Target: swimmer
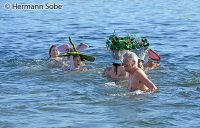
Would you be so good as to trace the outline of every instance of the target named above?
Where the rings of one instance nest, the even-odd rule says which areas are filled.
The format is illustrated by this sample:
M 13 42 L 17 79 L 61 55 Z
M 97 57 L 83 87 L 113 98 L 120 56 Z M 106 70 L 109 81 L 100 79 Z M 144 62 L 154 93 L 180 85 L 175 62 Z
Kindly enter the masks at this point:
M 160 66 L 161 65 L 157 63 L 152 60 L 149 55 L 150 55 L 149 51 L 150 52 L 148 48 L 150 44 L 149 44 L 148 40 L 144 37 L 142 37 L 141 40 L 140 45 L 143 47 L 141 47 L 135 52 L 136 54 L 139 58 L 138 63 L 138 67 L 139 67 L 144 70 L 147 71 L 149 69 L 153 69 Z
M 159 67 L 160 65 L 157 60 L 157 62 L 156 62 L 151 59 L 148 54 L 148 51 L 146 51 L 140 50 L 140 54 L 137 54 L 139 58 L 138 63 L 138 67 L 146 71 L 149 69 L 153 69 Z
M 114 79 L 128 79 L 128 73 L 126 72 L 122 63 L 123 58 L 123 54 L 128 50 L 119 51 L 121 50 L 112 50 L 112 54 L 113 62 L 112 67 L 106 68 L 103 73 L 103 76 L 108 77 Z
M 60 60 L 63 59 L 59 57 L 60 53 L 58 50 L 57 46 L 56 45 L 52 45 L 49 50 L 49 55 L 51 59 L 56 60 Z
M 49 54 L 51 59 L 56 61 L 59 62 L 63 63 L 63 68 L 69 70 L 73 71 L 74 70 L 83 70 L 83 68 L 81 68 L 81 61 L 85 60 L 90 61 L 94 61 L 95 59 L 95 57 L 88 55 L 87 55 L 81 52 L 83 51 L 89 46 L 81 42 L 77 47 L 76 47 L 73 42 L 71 38 L 72 37 L 69 37 L 69 41 L 72 47 L 68 46 L 70 45 L 64 44 L 62 45 L 57 48 L 56 45 L 52 45 L 50 49 L 49 50 Z M 60 51 L 61 53 L 61 54 L 59 53 Z
M 52 60 L 54 60 L 61 61 L 65 59 L 66 62 L 67 56 L 65 57 L 61 56 L 63 57 L 59 56 L 61 52 L 62 53 L 65 54 L 69 52 L 74 52 L 73 48 L 72 48 L 68 45 L 66 44 L 62 44 L 64 45 L 61 45 L 57 47 L 56 45 L 52 45 L 49 50 L 49 55 Z M 76 48 L 77 50 L 83 52 L 87 47 L 88 49 L 88 45 L 83 43 L 80 43 Z
M 61 57 L 60 55 L 60 51 L 59 51 L 57 46 L 56 45 L 52 45 L 49 50 L 49 55 L 51 62 L 54 62 L 51 64 L 59 66 L 60 68 L 60 66 L 63 67 L 67 65 L 68 59 L 67 57 Z
M 112 67 L 108 68 L 105 69 L 103 73 L 103 76 L 115 79 L 128 79 L 128 72 L 126 72 L 123 65 L 121 64 L 123 63 L 114 63 L 114 61 Z
M 155 92 L 157 89 L 156 85 L 154 85 L 154 83 L 150 80 L 149 79 L 143 70 L 138 67 L 138 58 L 136 54 L 132 52 L 129 51 L 125 53 L 123 57 L 123 64 L 126 72 L 127 71 L 129 73 L 128 84 L 129 89 L 132 91 L 139 90 L 143 91 L 147 91 L 150 90 L 151 92 Z
M 73 56 L 71 55 L 69 60 L 70 60 L 69 66 L 65 69 L 67 70 L 70 71 L 83 71 L 88 69 L 82 67 L 83 63 L 82 65 L 82 61 L 85 59 L 82 59 L 78 54 L 77 56 Z
M 49 50 L 49 57 L 53 59 L 58 59 L 59 58 L 59 54 L 60 54 L 56 46 L 57 45 L 52 45 Z

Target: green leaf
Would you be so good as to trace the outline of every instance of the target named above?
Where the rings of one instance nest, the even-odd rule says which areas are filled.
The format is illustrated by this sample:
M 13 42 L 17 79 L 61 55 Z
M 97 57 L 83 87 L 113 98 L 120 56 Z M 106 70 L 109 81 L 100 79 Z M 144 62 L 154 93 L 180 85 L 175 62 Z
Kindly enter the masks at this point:
M 69 41 L 72 46 L 74 51 L 77 51 L 75 46 L 70 36 L 69 37 Z
M 88 61 L 93 61 L 91 62 L 95 61 L 95 57 L 94 56 L 82 54 L 83 55 L 80 55 L 82 58 Z
M 63 55 L 59 55 L 59 57 L 62 57 L 69 56 L 67 57 L 72 56 L 79 56 L 85 60 L 90 61 L 92 61 L 92 63 L 95 59 L 95 57 L 90 55 L 86 55 L 78 51 L 76 52 L 68 52 L 68 53 Z

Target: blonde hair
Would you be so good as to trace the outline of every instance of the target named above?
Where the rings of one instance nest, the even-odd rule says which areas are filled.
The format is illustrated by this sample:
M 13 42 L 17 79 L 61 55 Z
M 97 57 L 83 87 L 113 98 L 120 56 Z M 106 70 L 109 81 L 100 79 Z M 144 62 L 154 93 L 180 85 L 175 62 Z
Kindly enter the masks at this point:
M 123 57 L 127 57 L 133 61 L 137 62 L 138 64 L 138 59 L 139 59 L 137 55 L 134 53 L 130 51 L 127 51 L 123 56 Z

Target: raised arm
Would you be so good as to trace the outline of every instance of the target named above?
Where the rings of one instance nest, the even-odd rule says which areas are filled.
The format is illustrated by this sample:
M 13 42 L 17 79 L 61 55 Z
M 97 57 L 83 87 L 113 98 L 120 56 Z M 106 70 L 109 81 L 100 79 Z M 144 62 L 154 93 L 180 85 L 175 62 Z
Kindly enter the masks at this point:
M 140 69 L 140 71 L 139 69 L 137 75 L 136 75 L 138 80 L 139 80 L 143 83 L 153 92 L 155 92 L 157 89 L 156 85 L 150 80 L 144 72 L 144 71 Z

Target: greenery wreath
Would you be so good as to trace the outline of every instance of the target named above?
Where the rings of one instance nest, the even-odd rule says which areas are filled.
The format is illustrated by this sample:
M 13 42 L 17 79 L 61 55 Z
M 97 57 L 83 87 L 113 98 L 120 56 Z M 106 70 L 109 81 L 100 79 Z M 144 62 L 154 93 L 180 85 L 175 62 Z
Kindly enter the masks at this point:
M 127 36 L 123 36 L 125 37 L 118 36 L 114 34 L 113 34 L 111 35 L 110 35 L 108 40 L 106 42 L 107 49 L 108 48 L 111 50 L 119 50 L 117 51 L 129 50 L 140 49 L 141 47 L 145 47 L 147 49 L 149 46 L 150 45 L 149 42 L 146 37 L 143 37 L 139 38 L 135 36 L 135 33 L 134 36 L 129 35 Z
M 83 59 L 89 61 L 94 61 L 95 59 L 95 57 L 90 55 L 87 55 L 77 50 L 71 38 L 72 37 L 69 37 L 69 41 L 72 46 L 73 50 L 73 52 L 67 52 L 66 54 L 62 55 L 60 55 L 61 57 L 66 56 L 79 56 Z

